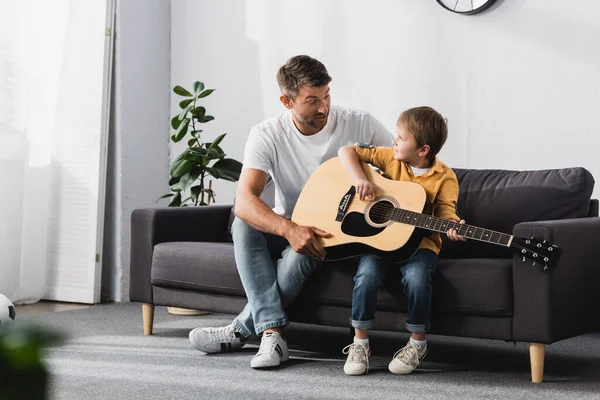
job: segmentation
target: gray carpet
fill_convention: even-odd
[[[600,399],[600,333],[590,334],[547,346],[545,382],[540,385],[531,384],[527,345],[493,341],[429,336],[429,355],[417,370],[410,376],[395,376],[387,371],[387,365],[395,351],[409,338],[407,333],[372,332],[371,343],[374,353],[370,371],[366,376],[352,377],[344,375],[342,368],[345,359],[340,350],[350,341],[348,329],[323,328],[292,324],[286,332],[291,346],[291,360],[278,369],[267,371],[251,370],[249,363],[258,346],[251,344],[238,353],[205,355],[192,348],[188,340],[188,330],[197,326],[222,326],[229,323],[233,316],[220,314],[190,317],[172,316],[162,307],[157,308],[155,318],[155,335],[147,337],[142,336],[141,308],[139,304],[123,303],[97,306],[86,309],[46,314],[22,319],[64,330],[69,337],[65,344],[49,349],[46,358],[52,377],[52,399],[315,399],[346,399],[353,398],[376,399],[500,399],[538,399],[575,397],[579,399]]]

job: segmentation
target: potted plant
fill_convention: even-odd
[[[215,200],[215,193],[212,188],[212,182],[209,178],[208,186],[205,181],[210,176],[216,179],[222,179],[234,182],[238,181],[241,172],[242,164],[234,159],[227,157],[220,145],[227,133],[223,133],[211,142],[204,142],[202,126],[216,118],[207,114],[206,108],[200,104],[201,100],[213,93],[216,89],[205,89],[204,82],[196,81],[193,85],[193,90],[189,91],[181,86],[175,86],[172,91],[185,99],[179,101],[180,112],[171,119],[171,126],[174,131],[170,139],[175,143],[187,139],[187,147],[172,163],[170,167],[170,193],[166,194],[160,198],[171,198],[169,206],[174,207],[191,205],[196,206],[208,205]]]

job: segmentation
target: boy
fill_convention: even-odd
[[[432,203],[435,216],[465,223],[456,214],[456,204],[458,197],[458,183],[454,172],[435,157],[447,139],[447,121],[436,111],[430,107],[418,107],[403,111],[397,122],[397,135],[391,148],[360,144],[342,147],[338,154],[343,165],[355,182],[356,196],[360,201],[368,201],[375,195],[373,185],[367,180],[358,160],[371,164],[380,169],[387,178],[402,181],[410,181],[418,183],[425,189],[428,201]],[[413,257],[399,266],[402,274],[402,283],[408,299],[408,319],[405,327],[412,334],[408,344],[396,353],[389,365],[389,370],[395,374],[410,374],[428,353],[425,332],[430,319],[431,280],[437,264],[437,259],[441,246],[441,236],[434,231],[431,236],[424,238],[419,248]],[[342,351],[349,356],[344,366],[344,372],[349,375],[360,375],[367,372],[370,353],[368,330],[373,327],[377,294],[382,278],[383,261],[373,255],[363,255],[354,282],[351,326],[355,329],[354,342]],[[453,229],[446,233],[451,240],[466,240]],[[368,256],[371,262],[364,262]]]

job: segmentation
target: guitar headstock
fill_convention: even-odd
[[[555,245],[551,244],[545,240],[541,241],[532,237],[528,239],[520,238],[513,238],[511,245],[522,257],[522,261],[524,262],[528,259],[532,260],[534,265],[540,263],[544,265],[544,270],[546,270],[550,267],[554,268],[562,255],[562,249]]]

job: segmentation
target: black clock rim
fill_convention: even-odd
[[[448,7],[443,3],[442,4],[442,0],[436,0],[438,4],[448,11],[458,14],[465,15],[471,15],[479,13],[484,11],[494,4],[496,0],[491,0],[486,3],[478,8],[475,9],[471,11],[461,12],[453,10]]]

